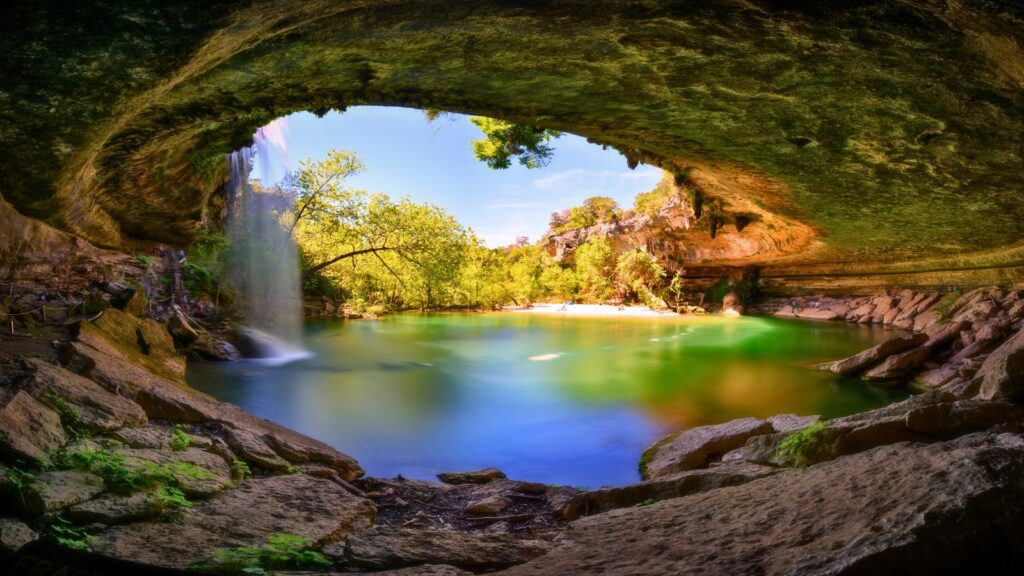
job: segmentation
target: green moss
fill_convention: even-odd
[[[779,461],[801,466],[807,465],[810,460],[810,453],[819,448],[822,440],[822,433],[826,427],[825,422],[819,421],[799,431],[793,433],[780,443],[776,452],[776,457]]]

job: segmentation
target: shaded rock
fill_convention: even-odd
[[[22,521],[14,518],[0,518],[0,557],[12,554],[16,552],[23,546],[38,539],[38,534]]]
[[[979,397],[985,399],[1004,399],[1018,401],[1024,400],[1024,329],[1021,329],[991,353],[984,361],[976,374],[976,378],[980,383]]]
[[[955,322],[965,321],[972,322],[992,317],[999,310],[999,306],[995,303],[987,299],[983,299],[966,306],[954,315],[952,319]]]
[[[905,424],[905,415],[901,414],[858,421],[843,422],[838,420],[828,422],[825,427],[815,433],[808,441],[800,454],[788,454],[781,449],[785,441],[790,437],[792,433],[783,433],[751,437],[743,448],[746,461],[773,466],[795,466],[815,464],[881,446],[900,442],[928,440],[924,435],[909,430]]]
[[[698,427],[670,435],[660,440],[646,450],[641,458],[640,469],[643,479],[655,479],[704,466],[713,455],[721,454],[740,447],[752,436],[772,433],[774,430],[769,422],[753,418],[743,418],[721,424]]]
[[[777,317],[795,317],[796,313],[792,305],[783,305],[780,309],[776,311],[773,315]]]
[[[203,333],[194,341],[189,349],[189,353],[192,357],[203,360],[220,361],[235,361],[240,360],[242,356],[238,349],[231,342],[208,333]]]
[[[959,321],[937,326],[937,328],[933,327],[932,331],[922,346],[935,350],[939,349],[946,345],[959,336],[961,332],[970,328],[972,323],[966,321]]]
[[[374,572],[375,575],[382,576],[470,576],[472,573],[447,565],[421,565],[419,566],[409,567],[396,570],[391,570]]]
[[[293,463],[312,462],[326,464],[335,468],[345,480],[352,480],[362,475],[363,471],[359,466],[356,460],[328,446],[289,430],[274,425],[272,429],[265,434],[264,439],[280,456]]]
[[[265,469],[275,471],[283,471],[290,467],[290,463],[281,457],[257,434],[251,431],[243,429],[228,429],[226,440],[232,451],[244,460]]]
[[[64,470],[41,473],[37,476],[35,480],[21,490],[17,502],[20,509],[24,512],[31,514],[41,514],[58,510],[90,499],[105,490],[104,481],[99,477],[87,472],[76,470]]]
[[[971,398],[977,395],[980,387],[980,382],[969,378],[959,377],[954,379],[942,386],[941,391],[949,394],[959,399]]]
[[[67,436],[63,429],[59,415],[24,391],[13,392],[8,390],[0,389],[0,448],[16,456],[45,463],[50,462],[47,453],[67,443]]]
[[[147,423],[146,414],[140,406],[121,396],[109,392],[94,382],[71,372],[38,359],[29,359],[25,361],[34,369],[34,376],[25,386],[36,398],[45,403],[49,401],[64,401],[69,407],[77,412],[81,425],[93,432],[109,431],[127,426],[141,426]],[[60,406],[50,406],[56,409]]]
[[[325,547],[323,552],[330,557],[344,559],[357,566],[376,569],[397,568],[422,564],[444,564],[475,571],[504,568],[525,562],[542,555],[549,549],[545,542],[526,540],[519,540],[504,534],[490,534],[476,535],[450,531],[377,526],[349,538],[343,547],[340,543]]]
[[[937,368],[920,373],[913,378],[913,383],[916,385],[926,389],[938,389],[957,377],[959,368],[956,364],[947,363]]]
[[[1024,318],[1024,299],[1016,301],[1009,309],[1008,314],[1009,318],[1013,320]]]
[[[926,361],[932,352],[929,348],[922,346],[905,352],[888,357],[880,364],[864,373],[862,377],[867,380],[882,381],[898,379],[903,377]]]
[[[801,430],[817,422],[822,418],[819,415],[799,416],[792,414],[783,414],[769,417],[768,420],[775,432],[789,432]]]
[[[855,355],[832,363],[829,369],[834,373],[842,375],[858,373],[893,355],[921,345],[929,338],[922,334],[913,334],[888,340]]]
[[[507,575],[641,574],[645,575],[836,574],[1014,573],[1024,556],[1018,522],[1024,511],[1024,442],[1019,435],[974,435],[931,445],[902,444],[887,446],[801,470],[787,471],[738,486],[728,487],[641,507],[616,510],[576,521],[565,539],[543,557],[506,571]]]
[[[905,420],[907,428],[915,432],[938,437],[953,438],[971,432],[983,431],[993,426],[1011,423],[1019,423],[1024,417],[1024,409],[1011,403],[971,399],[948,403],[937,404],[920,408],[907,413]]]
[[[579,493],[563,503],[557,509],[561,516],[568,520],[572,520],[614,509],[648,504],[652,502],[685,496],[723,487],[738,485],[767,476],[776,472],[776,468],[749,463],[742,462],[737,464],[725,465],[703,470],[693,470],[676,474],[665,478],[617,487],[613,487]]]
[[[171,314],[166,326],[167,330],[175,342],[185,345],[189,344],[195,341],[199,338],[199,334],[191,324],[182,310],[177,306],[172,306],[171,310]]]
[[[449,472],[437,474],[438,479],[442,482],[453,485],[466,484],[484,484],[492,480],[508,478],[503,472],[495,468],[486,468],[477,471],[461,472]]]
[[[152,320],[138,318],[115,309],[108,309],[95,321],[82,323],[77,338],[78,349],[88,357],[98,352],[120,358],[150,374],[175,383],[184,383],[185,359],[176,352],[172,338],[163,325]]]
[[[466,512],[470,514],[483,516],[496,515],[512,504],[510,499],[499,496],[492,496],[485,498],[469,502],[465,508]]]
[[[71,521],[82,524],[96,522],[107,524],[119,524],[152,518],[160,514],[161,510],[161,502],[157,495],[151,492],[139,492],[128,495],[105,494],[96,498],[68,508],[64,514]]]
[[[995,340],[977,340],[967,345],[947,360],[950,364],[959,365],[967,364],[969,360],[977,358],[990,352],[998,346],[999,342]]]
[[[303,475],[283,475],[248,480],[210,500],[196,504],[193,508],[183,510],[180,519],[172,523],[148,522],[116,527],[96,535],[93,544],[94,550],[101,554],[160,566],[183,567],[220,549],[230,549],[239,546],[261,546],[273,535],[285,533],[304,537],[320,545],[337,541],[370,525],[375,517],[375,508],[371,501],[353,496],[332,482]]]

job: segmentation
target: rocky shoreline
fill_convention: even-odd
[[[110,298],[98,316],[48,326],[29,351],[1,345],[0,446],[5,454],[0,486],[0,554],[9,554],[29,541],[44,537],[113,557],[175,567],[200,566],[231,550],[264,546],[275,537],[290,535],[325,559],[321,570],[402,574],[465,574],[503,570],[510,574],[869,573],[875,566],[900,567],[913,574],[968,565],[971,547],[987,550],[986,567],[996,574],[1019,560],[1020,519],[1024,513],[1024,411],[1019,405],[1024,350],[1023,289],[984,288],[953,297],[911,292],[847,299],[818,297],[765,302],[747,311],[795,317],[881,323],[897,328],[893,338],[860,354],[822,366],[839,374],[858,374],[886,385],[912,384],[930,390],[885,408],[826,421],[814,415],[782,415],[764,420],[749,418],[682,431],[658,441],[639,460],[644,482],[589,491],[508,479],[497,470],[441,476],[442,482],[365,478],[357,462],[331,447],[192,390],[184,381],[185,356],[181,352],[182,327],[172,313],[165,324],[133,314],[132,298]],[[920,551],[952,547],[945,565],[921,556]],[[1014,546],[992,549],[993,536],[1014,541]]]

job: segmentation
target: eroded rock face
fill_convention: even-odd
[[[495,468],[486,468],[481,470],[462,472],[444,472],[437,475],[438,479],[447,484],[457,485],[462,484],[484,484],[496,479],[503,479],[507,478],[504,472]]]
[[[750,437],[774,432],[770,422],[753,418],[744,418],[720,424],[698,427],[674,434],[662,439],[646,450],[641,461],[641,475],[646,479],[654,479],[663,478],[676,473],[699,468],[705,465],[711,456],[724,453],[742,446]]]
[[[349,538],[343,547],[340,543],[325,547],[324,553],[336,558],[343,559],[357,566],[376,569],[398,568],[423,564],[445,564],[476,571],[497,569],[523,563],[546,553],[549,547],[545,542],[516,539],[509,535],[497,534],[484,534],[478,535],[449,531],[378,526]]]
[[[1014,434],[992,435],[978,434],[928,446],[905,443],[883,447],[802,470],[784,472],[739,486],[720,489],[640,507],[616,510],[574,522],[563,540],[547,555],[502,573],[510,575],[643,574],[647,576],[697,574],[833,574],[998,572],[1016,569],[1024,557],[1024,541],[1018,525],[1024,507],[1024,438]]]
[[[88,500],[104,491],[105,487],[103,480],[97,476],[87,472],[75,470],[63,470],[43,473],[21,491],[16,501],[22,511],[31,514],[41,514],[56,511]]]
[[[18,551],[23,546],[37,539],[39,535],[23,522],[14,518],[0,518],[0,558]]]
[[[989,355],[979,369],[976,378],[980,383],[980,390],[979,397],[987,399],[1006,399],[1018,401],[1024,400],[1024,328]]]
[[[94,547],[99,553],[161,566],[186,567],[189,563],[210,555],[216,550],[245,546],[262,546],[270,536],[283,533],[299,535],[319,544],[335,542],[370,526],[376,513],[371,501],[353,496],[332,482],[298,474],[248,480],[210,500],[183,511],[181,520],[172,523],[152,522],[115,527],[96,536]]]

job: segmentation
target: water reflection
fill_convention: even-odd
[[[863,326],[747,318],[623,319],[564,318],[508,314],[464,315],[407,315],[372,321],[310,324],[307,343],[317,356],[311,361],[274,369],[243,364],[192,366],[189,378],[194,385],[222,399],[326,441],[359,459],[371,475],[431,478],[439,470],[498,466],[514,477],[590,487],[636,481],[636,462],[645,446],[668,431],[746,416],[767,416],[779,413],[842,415],[894,401],[906,393],[875,388],[810,368],[817,362],[849,355],[888,335]]]

